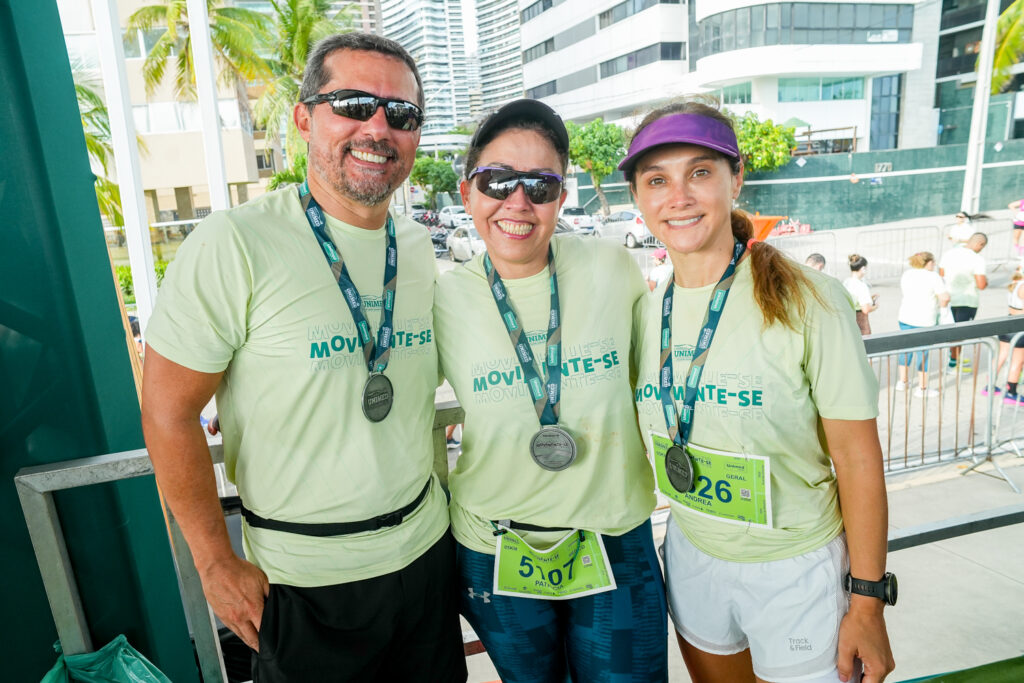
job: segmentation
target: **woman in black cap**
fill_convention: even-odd
[[[665,594],[649,519],[655,504],[653,479],[636,421],[633,400],[633,309],[648,289],[638,267],[622,247],[575,236],[552,238],[565,192],[563,182],[568,153],[568,136],[562,121],[546,104],[521,99],[503,107],[480,125],[469,146],[461,196],[488,251],[439,278],[435,300],[435,327],[442,368],[465,410],[463,451],[450,478],[452,530],[457,540],[463,612],[484,644],[503,681],[564,683],[567,674],[575,681],[667,681]]]
[[[651,232],[665,244],[673,264],[674,280],[654,291],[639,331],[642,341],[638,407],[641,425],[648,434],[659,487],[672,503],[664,550],[668,602],[681,650],[694,681],[797,681],[827,683],[850,680],[862,659],[865,682],[878,683],[894,668],[881,609],[896,600],[895,578],[885,572],[887,517],[881,452],[876,425],[878,391],[847,296],[839,281],[789,260],[769,245],[754,241],[750,218],[732,208],[743,184],[743,164],[730,118],[716,109],[696,101],[658,109],[642,121],[621,167]]]

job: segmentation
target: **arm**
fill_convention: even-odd
[[[264,573],[256,566],[236,556],[232,550],[217,492],[214,471],[199,415],[215,391],[224,373],[204,373],[191,370],[169,360],[148,346],[142,392],[142,420],[145,439],[161,492],[180,525],[200,576],[206,597],[217,616],[251,648],[258,649],[258,634],[264,599],[269,591],[269,583]]]
[[[887,502],[882,465],[882,454],[875,420],[838,420],[821,418],[836,474],[841,507],[849,551],[851,575],[871,581],[881,579],[885,571],[887,544]],[[884,603],[873,597],[852,595],[850,609],[840,624],[838,664],[841,681],[850,680],[855,656],[862,660],[864,667],[863,683],[880,683],[895,667],[883,616]]]
[[[950,296],[948,292],[944,292],[937,294],[938,301],[940,309],[946,306],[950,303]]]
[[[974,277],[976,286],[978,290],[983,290],[987,288],[988,281],[986,275],[982,274],[983,275],[975,275]]]

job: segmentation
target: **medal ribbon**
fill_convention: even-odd
[[[704,365],[734,279],[737,264],[746,249],[740,241],[736,241],[732,259],[716,286],[704,318],[703,324],[687,374],[683,405],[680,413],[677,413],[672,395],[673,375],[671,329],[671,319],[673,303],[674,284],[671,280],[665,290],[663,300],[661,334],[661,362],[660,395],[669,436],[677,446],[685,448],[692,428],[697,390]]]
[[[546,380],[542,380],[533,352],[509,300],[508,291],[490,260],[489,255],[485,254],[483,262],[490,289],[505,327],[509,335],[540,421],[542,425],[554,425],[558,423],[560,400],[561,352],[560,312],[557,282],[553,253],[549,244],[548,261],[550,276],[550,311],[545,353]]]
[[[362,310],[361,298],[349,275],[341,254],[326,232],[326,219],[320,206],[310,192],[308,182],[303,182],[299,188],[299,194],[304,213],[337,282],[357,328],[367,366],[371,373],[381,373],[387,368],[393,334],[393,319],[397,282],[397,244],[393,219],[389,213],[385,227],[385,263],[381,322],[375,343],[368,323]]]

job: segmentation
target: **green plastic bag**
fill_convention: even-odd
[[[171,683],[171,681],[140,653],[131,646],[124,635],[119,636],[96,652],[64,656],[58,641],[54,646],[59,655],[56,664],[43,678],[41,683]]]

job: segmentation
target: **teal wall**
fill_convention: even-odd
[[[2,609],[0,640],[4,681],[38,682],[55,661],[56,632],[12,479],[22,467],[143,447],[137,398],[100,219],[56,3],[0,0],[0,93],[0,128],[4,135],[4,162],[0,168],[0,518]],[[151,477],[60,493],[55,498],[94,645],[99,648],[121,632],[176,683],[199,681],[155,484]]]
[[[953,170],[885,177],[874,180],[864,176],[875,173],[876,163],[890,163],[892,172],[934,169],[962,166],[966,163],[966,144],[926,148],[800,157],[806,162],[801,168],[794,160],[775,173],[749,173],[739,199],[739,206],[747,211],[794,217],[818,230],[875,224],[924,216],[953,215],[959,210],[963,186],[964,170]],[[1024,197],[1024,163],[983,169],[980,210],[1004,209],[1009,202]],[[997,152],[991,143],[986,146],[985,163],[1024,161],[1024,140],[1002,140],[1003,149]],[[632,200],[619,172],[603,182],[610,205],[631,204]],[[579,203],[595,213],[599,205],[587,174],[579,174]],[[756,184],[760,180],[789,181],[776,184]],[[833,177],[826,181],[810,183],[808,179]],[[850,181],[852,173],[858,176],[857,184]]]

